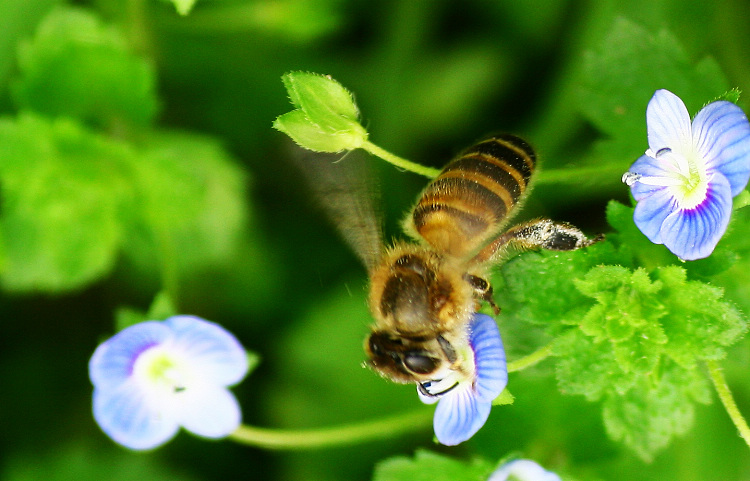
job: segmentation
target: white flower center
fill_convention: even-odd
[[[185,362],[172,352],[162,346],[154,346],[141,353],[134,364],[133,375],[145,389],[156,395],[170,395],[179,393],[185,390],[190,383],[190,376],[188,367]]]
[[[637,182],[647,185],[661,186],[666,187],[677,202],[680,209],[690,209],[694,208],[705,200],[708,188],[707,173],[704,160],[692,146],[688,149],[677,151],[666,147],[654,153],[650,148],[645,154],[651,157],[664,166],[663,175],[655,176],[647,176],[630,172],[623,175],[623,182],[630,186]]]

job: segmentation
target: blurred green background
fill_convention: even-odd
[[[114,331],[115,312],[124,306],[145,311],[158,291],[165,287],[176,297],[179,310],[221,323],[263,359],[257,370],[236,390],[247,424],[292,428],[326,426],[402,412],[419,407],[412,387],[389,384],[362,366],[361,344],[370,321],[365,302],[366,272],[314,205],[290,158],[296,153],[287,137],[271,129],[273,118],[291,109],[279,77],[291,69],[329,74],[354,92],[373,142],[401,156],[436,168],[486,133],[506,131],[524,135],[538,151],[545,170],[597,163],[622,173],[646,148],[645,121],[637,144],[605,151],[596,148],[608,135],[581,111],[587,55],[604,47],[624,21],[655,34],[666,29],[679,41],[691,63],[712,55],[733,87],[750,90],[750,2],[681,0],[591,1],[409,0],[199,0],[188,16],[179,16],[170,2],[155,0],[113,0],[66,2],[55,0],[0,0],[0,111],[5,119],[0,132],[2,247],[0,315],[0,478],[4,480],[269,479],[366,480],[379,460],[427,447],[464,459],[478,454],[494,462],[512,451],[565,467],[572,479],[687,480],[750,480],[750,456],[718,403],[697,407],[695,427],[648,464],[605,436],[599,412],[582,399],[558,394],[551,368],[543,366],[511,377],[516,404],[495,409],[483,430],[469,443],[450,449],[434,446],[430,429],[382,442],[311,452],[264,451],[224,442],[208,442],[183,434],[153,453],[130,453],[102,435],[91,416],[87,361],[97,344]],[[604,207],[609,199],[628,200],[618,174],[564,183],[540,182],[523,213],[572,221],[591,234],[605,230]],[[381,187],[386,236],[400,236],[398,224],[426,180],[372,160]],[[65,50],[60,32],[38,30],[50,13],[66,6],[101,23],[77,40],[105,45],[104,50],[77,57],[78,47]],[[725,367],[742,412],[750,413],[750,385],[742,375],[750,360],[745,342],[734,348]],[[99,210],[109,192],[119,192],[121,170],[139,179],[133,207],[114,197],[112,210]],[[537,342],[512,331],[505,338],[510,360],[529,352]],[[82,159],[107,162],[94,172],[76,171],[78,185],[65,183],[70,168]],[[29,162],[49,152],[48,145],[57,145],[59,166],[43,172]],[[641,119],[652,90],[634,92],[633,116]],[[661,64],[644,61],[633,75],[658,76]],[[83,251],[88,255],[79,269],[53,259],[71,259]],[[97,79],[101,88],[85,85],[85,78]],[[51,276],[48,264],[60,267],[60,276]]]

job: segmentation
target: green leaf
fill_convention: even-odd
[[[750,192],[746,188],[736,196],[733,200],[733,212],[747,206],[750,205]]]
[[[510,405],[515,402],[515,398],[506,387],[501,393],[498,397],[493,400],[492,404],[493,406],[506,405]]]
[[[662,296],[665,309],[671,314],[661,319],[669,341],[666,346],[666,353],[673,359],[687,368],[695,368],[695,360],[720,360],[726,356],[726,348],[736,343],[748,331],[748,319],[735,307],[723,298],[723,289],[697,281],[688,281],[684,270],[675,266],[661,268],[656,274],[664,286]]]
[[[164,320],[178,314],[175,306],[173,300],[165,290],[157,294],[152,302],[152,303],[146,315],[147,320]]]
[[[735,88],[729,90],[718,97],[714,100],[723,100],[738,104],[741,94],[741,90],[735,87]]]
[[[197,1],[198,0],[168,0],[174,5],[176,10],[180,15],[185,16],[189,14]]]
[[[295,143],[309,150],[317,152],[338,152],[358,148],[361,144],[358,140],[358,136],[352,135],[350,131],[346,130],[334,132],[326,131],[319,125],[311,121],[303,111],[299,110],[295,110],[277,117],[273,124],[274,128],[289,136]]]
[[[401,456],[391,458],[381,462],[376,466],[373,481],[474,481],[487,479],[495,466],[483,460],[476,460],[469,462],[456,460],[449,457],[424,450],[417,450],[413,458]]]
[[[108,127],[120,127],[124,124],[146,125],[152,121],[157,111],[155,76],[149,64],[129,52],[125,40],[119,32],[103,23],[88,11],[79,8],[61,7],[52,11],[39,26],[33,38],[21,44],[19,51],[20,78],[13,86],[14,98],[20,109],[29,109],[52,116],[68,116]]]
[[[207,266],[230,261],[247,226],[249,214],[245,201],[247,180],[244,173],[216,140],[203,136],[178,132],[159,132],[145,138],[137,160],[132,166],[132,181],[134,196],[127,210],[126,228],[127,234],[124,245],[126,255],[138,267],[148,271],[156,264],[174,274],[191,272]]]
[[[677,258],[662,245],[654,244],[638,229],[633,220],[634,208],[626,206],[613,200],[607,204],[606,213],[607,222],[617,231],[607,235],[607,239],[615,244],[623,259],[628,259],[627,262],[620,262],[627,267],[633,267],[637,265],[650,269],[660,265],[666,265],[678,262]]]
[[[49,121],[32,114],[25,114],[16,119],[0,119],[0,179],[2,183],[3,207],[0,217],[0,236],[5,256],[0,278],[5,289],[24,291],[35,290],[56,292],[79,288],[105,275],[113,266],[122,237],[120,218],[121,200],[127,196],[127,166],[133,161],[133,152],[123,144],[90,133],[72,120]]]
[[[11,77],[17,73],[17,51],[19,42],[31,34],[41,19],[62,0],[5,0],[0,3],[0,16],[3,20],[3,27],[0,31],[0,92],[4,97]]]
[[[338,123],[339,128],[345,128],[350,124],[344,120],[358,122],[359,112],[351,93],[340,84],[329,76],[306,72],[289,72],[281,77],[293,105],[304,112],[315,122],[323,124],[334,130],[338,130],[336,126]]]
[[[710,390],[707,381],[696,371],[683,369],[672,363],[667,363],[657,381],[647,376],[638,377],[635,387],[624,394],[613,393],[605,399],[603,411],[604,421],[607,432],[614,439],[622,442],[633,450],[646,461],[652,460],[655,452],[665,447],[675,435],[683,434],[693,425],[694,413],[693,401],[708,402]]]
[[[715,60],[708,58],[696,63],[691,60],[676,38],[666,30],[652,32],[624,18],[618,18],[602,43],[594,50],[587,52],[584,58],[584,76],[585,82],[581,91],[581,111],[600,130],[620,142],[631,143],[633,139],[643,138],[642,149],[635,146],[634,159],[647,148],[645,117],[645,111],[648,101],[657,89],[666,88],[682,98],[690,112],[694,113],[709,100],[730,89],[727,81]]]
[[[501,271],[508,295],[504,297],[501,293],[498,298],[511,298],[514,302],[513,308],[507,310],[516,318],[536,324],[547,325],[554,333],[560,329],[559,323],[577,323],[578,315],[571,315],[571,311],[587,303],[586,299],[569,280],[583,276],[589,267],[586,253],[580,251],[576,253],[568,252],[529,252],[507,263]],[[539,296],[539,292],[554,293],[554,295]]]
[[[161,321],[178,314],[172,300],[166,291],[162,291],[157,294],[147,312],[140,311],[129,307],[122,307],[117,309],[115,319],[115,333],[133,325],[146,321]]]
[[[254,352],[250,351],[246,351],[248,363],[248,376],[260,365],[261,361],[261,356]]]
[[[597,401],[608,392],[624,393],[628,391],[635,382],[636,376],[630,375],[625,375],[614,354],[611,343],[606,340],[595,341],[592,337],[587,336],[580,330],[574,329],[556,340],[554,352],[558,359],[556,370],[556,375],[560,391],[566,394],[583,395],[590,401]]]
[[[57,446],[47,448],[40,446],[35,450],[15,450],[9,452],[2,471],[4,481],[28,481],[42,479],[49,481],[99,481],[105,479],[109,481],[128,481],[172,479],[183,481],[196,481],[200,479],[170,465],[153,456],[136,456],[124,449],[107,449],[107,443],[100,437],[94,439],[81,437],[87,441],[80,440],[57,443]]]
[[[619,266],[594,266],[584,277],[573,281],[581,293],[597,301],[580,320],[580,330],[573,330],[556,340],[554,353],[559,357],[557,368],[558,385],[563,392],[584,395],[591,401],[604,398],[605,424],[611,437],[626,444],[645,459],[649,459],[676,435],[685,431],[692,423],[693,401],[707,402],[705,379],[698,374],[696,361],[722,359],[728,346],[735,343],[747,331],[748,321],[734,306],[722,299],[723,290],[699,281],[687,280],[687,270],[677,266],[658,267],[650,277],[643,268],[632,270]]]
[[[319,152],[338,152],[360,148],[367,139],[367,132],[360,124],[358,119],[359,113],[351,93],[330,77],[306,72],[291,72],[284,75],[282,79],[292,103],[298,109],[278,117],[272,126],[289,136],[302,147]]]
[[[147,320],[147,317],[144,312],[128,307],[120,307],[115,310],[115,332],[119,332],[129,327]]]
[[[583,279],[573,281],[582,293],[595,299],[598,303],[591,308],[581,322],[581,329],[588,335],[594,337],[596,341],[609,340],[612,344],[614,354],[623,373],[631,375],[648,373],[654,369],[662,351],[661,346],[668,341],[658,320],[667,314],[654,296],[661,290],[661,283],[651,281],[645,270],[639,269],[634,271],[618,266],[599,266],[591,269]]]

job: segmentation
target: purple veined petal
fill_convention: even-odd
[[[647,195],[642,196],[636,205],[634,213],[634,222],[641,232],[652,242],[656,244],[663,244],[663,238],[662,229],[665,219],[677,209],[677,202],[668,188],[664,187],[653,188]]]
[[[453,446],[470,439],[485,423],[491,410],[491,403],[479,400],[471,386],[459,387],[440,398],[434,414],[433,425],[435,434],[439,442],[444,445]]]
[[[487,315],[478,313],[473,316],[470,326],[469,342],[474,352],[476,378],[474,384],[474,389],[479,400],[491,403],[506,387],[508,378],[506,358],[502,341],[495,319]]]
[[[199,377],[209,380],[217,385],[228,386],[236,384],[244,378],[248,371],[248,363],[246,351],[233,335],[217,324],[192,316],[174,316],[163,322],[174,331],[175,335],[173,347],[182,352],[185,358],[190,360],[192,368]]]
[[[699,154],[705,159],[709,170],[716,170],[726,177],[731,187],[732,196],[739,194],[746,186],[750,177],[750,125],[744,112],[736,105],[727,101],[717,101],[708,105],[697,114],[693,123],[693,130]]]
[[[174,405],[178,411],[179,424],[192,433],[209,438],[220,438],[225,437],[235,431],[241,423],[241,409],[234,396],[225,388],[212,385],[193,385],[183,391],[175,394],[179,401]]]
[[[114,389],[95,389],[93,396],[93,414],[97,423],[104,432],[117,443],[134,450],[145,450],[157,447],[171,439],[179,429],[179,425],[171,409],[163,409],[159,405],[149,401],[145,394],[134,381],[129,381]]]
[[[511,475],[513,480],[526,481],[561,481],[561,479],[556,473],[546,470],[534,461],[523,459],[518,459],[504,464],[492,473],[488,481],[507,481]]]
[[[662,239],[665,246],[672,252],[683,260],[694,260],[708,257],[713,251],[726,229],[731,214],[732,204],[731,189],[727,180],[721,174],[717,173],[708,178],[708,187],[706,199],[693,209],[678,210],[669,215],[664,221],[662,228]]]
[[[128,379],[132,373],[133,365],[138,355],[150,347],[163,343],[172,336],[171,330],[160,322],[150,321],[137,324],[126,328],[97,347],[89,362],[89,374],[92,384],[98,389],[114,389]]]
[[[691,122],[689,113],[681,99],[670,91],[662,89],[656,91],[649,102],[646,113],[648,141],[651,150],[656,153],[663,148],[668,147],[674,150],[679,149],[683,146],[692,146]]]

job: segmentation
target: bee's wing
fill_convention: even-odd
[[[319,205],[324,209],[345,240],[352,248],[369,271],[380,261],[383,250],[382,226],[374,206],[379,197],[379,192],[367,167],[366,160],[363,155],[355,151],[347,154],[329,154],[315,153],[297,148],[292,157],[304,176]]]

